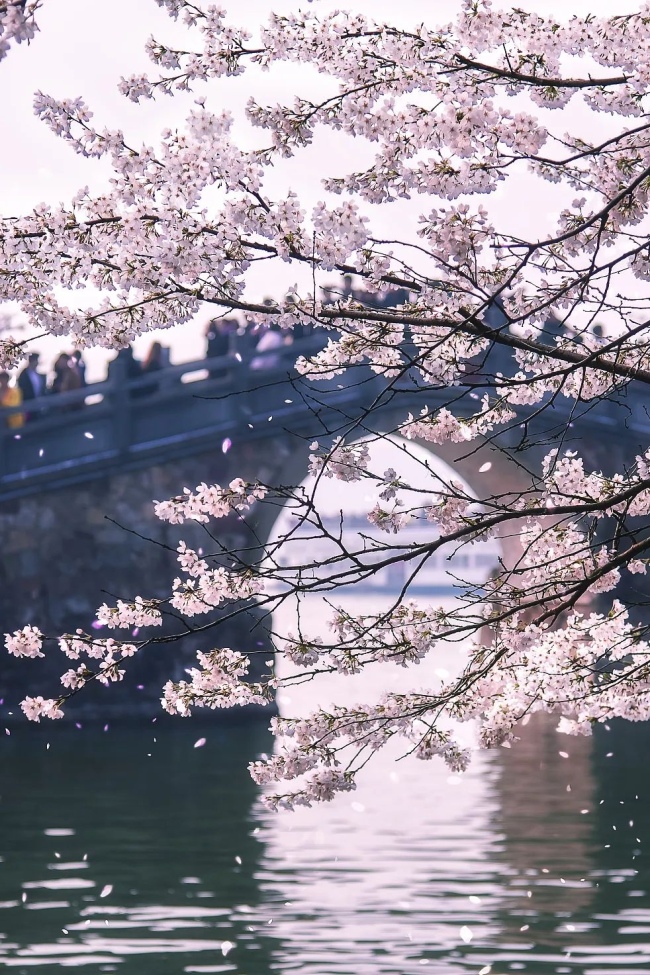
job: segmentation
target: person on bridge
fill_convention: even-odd
[[[87,385],[86,376],[86,365],[81,350],[75,349],[69,357],[69,365],[79,376],[81,386],[84,387]]]
[[[108,369],[107,378],[117,386],[123,386],[141,377],[142,373],[141,363],[135,359],[133,348],[130,345],[125,348],[119,350],[115,358],[109,362]],[[134,390],[130,394],[132,397],[138,391]]]
[[[22,396],[22,402],[26,402],[44,396],[46,392],[46,378],[42,373],[38,372],[39,354],[33,351],[28,358],[28,364],[20,373],[18,377],[17,384]],[[24,414],[27,421],[34,419],[39,415],[39,411],[30,410]]]
[[[258,323],[246,318],[244,322],[243,326],[238,327],[236,332],[232,337],[232,350],[236,358],[240,361],[248,362],[254,354],[259,338],[262,333],[262,328]]]
[[[262,334],[258,342],[255,350],[256,354],[250,364],[250,370],[267,370],[274,369],[280,366],[282,359],[281,354],[279,350],[283,347],[285,343],[281,326],[276,322],[272,322]]]
[[[164,357],[164,350],[162,344],[158,341],[154,341],[141,365],[141,375],[144,377],[159,372],[163,369],[165,364]],[[155,394],[159,388],[159,382],[155,381],[142,386],[134,391],[134,395],[140,397]]]
[[[220,319],[216,318],[208,322],[205,334],[207,341],[206,359],[213,359],[225,358],[231,353],[231,336],[237,331],[239,323],[235,318]],[[209,373],[212,378],[222,378],[228,374],[228,367],[219,368],[211,367]]]
[[[66,353],[61,353],[55,362],[54,367],[54,377],[49,389],[50,394],[71,392],[82,388],[82,383],[80,375],[72,366],[70,361],[71,357]],[[60,408],[61,410],[68,411],[82,409],[84,404],[82,399],[77,402],[74,402]]]
[[[4,371],[0,373],[0,405],[5,408],[8,408],[20,406],[22,402],[22,395],[20,389],[16,386],[10,385],[10,374]],[[10,429],[16,429],[22,427],[25,421],[24,413],[19,412],[10,414],[5,417],[5,425]]]

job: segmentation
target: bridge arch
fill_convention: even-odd
[[[197,546],[204,542],[191,526],[173,527],[156,520],[151,499],[169,498],[202,481],[224,483],[237,476],[272,484],[299,485],[308,471],[309,442],[326,430],[355,430],[355,418],[370,413],[379,433],[396,429],[410,409],[415,415],[426,401],[432,409],[449,403],[449,390],[391,389],[391,399],[384,403],[382,377],[339,377],[323,385],[300,381],[284,367],[266,373],[254,389],[238,363],[220,361],[216,376],[186,384],[184,372],[204,363],[175,367],[157,395],[128,407],[133,426],[124,425],[124,407],[109,384],[105,385],[106,402],[84,409],[56,412],[24,427],[19,440],[9,427],[0,432],[0,634],[32,622],[50,636],[90,626],[100,603],[138,593],[152,596],[165,595],[178,570],[175,549],[180,537]],[[494,443],[418,445],[450,466],[480,500],[498,495],[504,503],[532,487],[535,477],[518,460],[516,428]],[[586,466],[607,470],[646,448],[650,429],[645,413],[603,403],[603,409],[590,411],[579,432],[587,438]],[[270,537],[278,508],[261,505],[252,515],[248,526],[233,517],[218,523],[217,533],[226,547],[252,550]],[[570,418],[560,402],[553,407],[548,427],[535,434],[541,446],[526,457],[536,468],[559,430],[565,431]],[[6,659],[0,674],[0,697],[9,700],[11,687],[24,689],[25,662]],[[507,565],[520,554],[511,528],[499,539]],[[145,683],[152,688],[151,706],[157,712],[161,673],[171,671],[161,665]],[[44,685],[38,664],[32,664],[28,693],[43,693]],[[187,655],[178,652],[177,675],[181,678],[193,651],[189,640]],[[62,660],[51,662],[52,690],[58,687]],[[63,395],[81,398],[87,391]],[[143,678],[151,665],[143,664]],[[237,633],[226,639],[237,643]]]
[[[466,486],[479,503],[498,496],[506,505],[534,489],[535,477],[513,454],[503,443],[497,444],[484,437],[471,444],[455,443],[434,444],[418,439],[403,442],[408,449],[431,458],[432,466],[441,465],[447,476],[457,479]],[[308,477],[310,446],[305,438],[296,438],[286,444],[276,479],[269,483],[280,483],[293,486],[303,484]],[[274,534],[278,513],[275,507],[260,505],[255,516],[255,532],[264,545]],[[501,555],[506,564],[511,564],[519,557],[521,549],[511,528],[497,533]],[[374,435],[386,438],[404,421],[404,412],[400,410],[384,411]],[[343,498],[350,486],[335,480],[338,490]],[[345,441],[352,442],[365,438],[361,433]],[[394,463],[399,474],[399,455],[396,451]]]

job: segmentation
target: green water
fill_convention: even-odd
[[[0,965],[22,974],[70,969],[143,975],[191,972],[233,972],[249,975],[293,971],[314,975],[396,973],[505,971],[588,973],[650,972],[650,865],[643,851],[650,842],[650,781],[647,765],[647,733],[614,729],[587,746],[547,733],[541,746],[484,757],[464,777],[450,776],[440,764],[379,761],[357,792],[328,807],[277,816],[263,811],[245,764],[273,746],[264,725],[218,730],[181,722],[165,729],[15,729],[3,739],[0,814]]]

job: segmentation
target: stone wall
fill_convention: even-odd
[[[212,451],[174,462],[0,505],[0,633],[8,632],[28,623],[38,625],[45,634],[53,636],[91,627],[98,605],[139,594],[145,597],[164,597],[177,573],[176,548],[180,538],[207,552],[218,552],[221,544],[228,549],[249,549],[257,545],[255,529],[240,519],[229,518],[213,523],[214,540],[196,523],[176,527],[159,521],[154,515],[152,499],[164,500],[204,481],[226,483],[235,476],[276,482],[290,449],[287,438],[279,437],[233,447],[224,455],[220,444]],[[160,687],[171,674],[182,678],[198,647],[229,646],[256,651],[255,660],[268,659],[271,646],[262,614],[252,611],[224,623],[208,635],[193,635],[171,645],[153,646],[131,661],[124,687],[88,687],[68,708],[75,718],[160,714]],[[70,665],[55,647],[44,660],[17,660],[3,653],[0,674],[0,717],[14,711],[25,693],[52,696],[60,689],[59,676]],[[178,631],[178,625],[169,621],[165,629]]]

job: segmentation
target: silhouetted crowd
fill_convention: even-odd
[[[287,347],[313,334],[311,324],[302,322],[289,329],[281,328],[271,311],[281,307],[268,297],[263,303],[270,310],[269,319],[262,324],[232,317],[216,318],[208,322],[205,332],[207,369],[211,378],[228,377],[233,358],[254,372],[277,368],[290,358]],[[75,351],[57,356],[50,381],[39,369],[39,354],[30,353],[27,364],[13,383],[8,372],[0,372],[0,406],[14,409],[4,417],[5,428],[16,429],[33,419],[54,413],[83,409],[85,397],[70,397],[59,402],[48,403],[49,395],[69,393],[86,387],[86,368],[81,352]],[[121,349],[109,364],[107,378],[113,386],[124,388],[130,400],[154,395],[162,384],[181,380],[180,374],[163,372],[170,366],[170,350],[155,340],[144,359],[138,361],[131,346]],[[324,307],[350,300],[369,309],[386,310],[404,305],[411,299],[408,289],[393,287],[380,293],[355,288],[353,275],[345,274],[339,283],[321,288],[321,300]],[[582,336],[569,334],[562,322],[551,316],[540,331],[541,341],[553,345],[566,336],[582,342]],[[483,321],[496,331],[507,326],[507,318],[500,303],[498,299],[484,312]],[[589,331],[596,340],[603,340],[602,327],[593,324]],[[288,293],[281,306],[286,310],[297,299]],[[486,362],[475,364],[476,370],[484,372]],[[495,356],[502,351],[499,346],[492,356],[491,366],[495,365]],[[468,375],[474,370],[469,362]],[[505,365],[497,363],[502,372]]]
[[[0,372],[0,406],[15,409],[3,419],[5,427],[15,430],[32,420],[56,413],[83,409],[85,402],[83,397],[70,398],[69,402],[48,402],[50,395],[69,393],[87,387],[86,366],[80,351],[61,353],[56,359],[50,380],[40,369],[40,355],[35,352],[30,354],[26,365],[13,382],[8,372]],[[289,331],[281,329],[276,320],[261,324],[246,321],[243,326],[236,317],[210,320],[205,331],[207,360],[234,358],[254,371],[277,368],[281,364],[282,350],[298,339],[306,337],[312,330],[302,326]],[[164,378],[162,374],[170,365],[170,350],[155,340],[143,360],[138,360],[131,345],[121,349],[108,365],[107,378],[114,386],[126,388],[129,399],[139,399],[157,393]],[[228,363],[209,365],[210,378],[226,377],[229,371]],[[266,306],[277,307],[273,301],[265,299]],[[26,409],[17,411],[23,404]],[[143,383],[148,376],[152,380]]]
[[[51,381],[39,370],[39,353],[33,352],[29,355],[27,365],[18,374],[15,385],[11,385],[9,373],[0,372],[0,404],[7,408],[42,400],[49,395],[63,393],[83,388],[86,384],[86,368],[81,352],[75,350],[71,353],[61,353],[54,363]],[[48,407],[34,405],[23,412],[16,412],[6,416],[5,425],[12,429],[20,427],[27,421],[35,419],[44,414]],[[80,402],[62,406],[61,409],[77,409],[84,405]]]
[[[0,406],[14,409],[4,419],[5,428],[16,429],[35,419],[57,413],[83,409],[85,404],[84,396],[48,401],[51,395],[69,393],[86,388],[86,365],[80,350],[58,354],[50,379],[41,371],[39,354],[33,351],[13,382],[8,372],[0,372]],[[285,359],[287,347],[312,335],[313,329],[309,323],[296,324],[292,329],[283,329],[270,313],[268,321],[262,324],[230,317],[212,319],[205,328],[206,355],[210,378],[226,377],[231,367],[226,360],[234,358],[255,372],[278,368]],[[143,360],[137,359],[131,346],[121,349],[108,365],[107,379],[116,387],[125,387],[130,400],[147,397],[157,393],[163,381],[180,381],[180,375],[169,380],[162,374],[170,365],[170,350],[155,340]],[[342,300],[351,299],[370,308],[392,308],[409,301],[409,291],[394,288],[380,294],[355,289],[352,275],[345,275],[340,284],[321,288],[322,304],[328,306]],[[285,298],[282,307],[287,308],[296,300],[290,293]],[[263,304],[270,309],[280,308],[272,299],[265,299]]]

